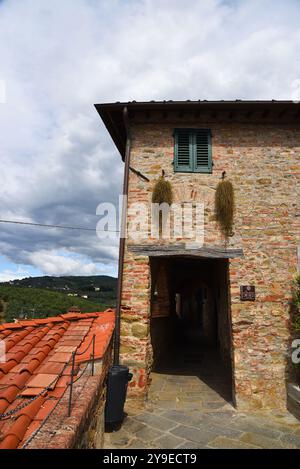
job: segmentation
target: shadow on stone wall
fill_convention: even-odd
[[[300,420],[300,404],[299,400],[300,396],[300,391],[298,394],[298,399],[295,398],[296,384],[299,388],[300,381],[300,377],[299,372],[297,373],[295,365],[292,361],[292,354],[293,350],[294,350],[292,346],[293,340],[300,337],[300,333],[296,331],[295,324],[297,315],[299,314],[297,306],[293,301],[290,301],[288,310],[289,314],[288,328],[289,330],[289,336],[287,342],[286,355],[285,379],[287,398],[287,409],[295,416]],[[294,297],[295,292],[295,288],[292,286],[292,297]]]

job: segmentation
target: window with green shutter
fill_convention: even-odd
[[[211,134],[209,129],[193,129],[184,128],[180,129],[175,129],[174,134],[175,143],[174,160],[174,170],[177,172],[192,172],[211,173],[212,169],[211,144]]]

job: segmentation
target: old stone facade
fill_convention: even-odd
[[[277,107],[271,103],[262,106],[254,102],[244,109],[243,103],[233,102],[230,106],[217,108],[212,105],[185,107],[183,102],[171,107],[150,103],[141,109],[133,103],[128,103],[130,130],[130,166],[147,177],[148,181],[131,171],[129,179],[128,208],[134,202],[150,202],[154,182],[165,170],[165,177],[172,185],[175,202],[204,202],[204,245],[224,248],[225,241],[214,218],[214,193],[223,171],[234,186],[236,202],[234,222],[234,233],[225,249],[238,248],[244,250],[241,258],[228,258],[226,268],[217,273],[219,263],[214,268],[212,279],[219,277],[222,290],[217,297],[221,308],[225,309],[218,326],[221,331],[221,347],[231,362],[234,404],[241,409],[286,407],[286,383],[289,369],[292,328],[292,286],[297,270],[297,247],[300,242],[299,196],[300,186],[300,134],[298,105],[290,103]],[[134,378],[130,386],[131,395],[143,396],[147,393],[153,356],[150,331],[151,301],[151,259],[130,249],[138,242],[129,238],[126,242],[122,299],[123,308],[121,328],[121,362],[128,364],[134,373]],[[213,170],[209,174],[175,172],[173,164],[174,150],[173,128],[211,128]],[[241,301],[240,296],[240,285],[255,285],[256,301]],[[148,238],[139,244],[156,244],[156,240]],[[177,238],[166,242],[177,244],[186,240]],[[132,220],[129,209],[128,224]]]

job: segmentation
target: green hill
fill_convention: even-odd
[[[55,290],[76,292],[77,291],[91,291],[98,287],[102,291],[116,291],[117,279],[113,277],[101,275],[97,275],[95,276],[64,276],[56,277],[52,276],[30,277],[14,280],[13,281],[0,283],[1,285],[48,289]]]
[[[2,285],[0,287],[0,311],[4,309],[4,320],[8,322],[16,318],[20,318],[25,317],[30,318],[47,317],[64,313],[72,306],[77,306],[84,312],[101,311],[111,306],[115,306],[115,296],[112,291],[106,292],[106,299],[103,291],[102,298],[96,296],[89,299],[79,298],[81,297],[68,296],[67,292],[52,291],[49,289],[43,289],[30,286],[25,287],[10,285]]]
[[[25,278],[20,280],[16,280],[8,282],[0,283],[0,286],[7,286],[16,288],[25,287],[29,289],[43,289],[63,293],[70,296],[77,297],[87,297],[88,300],[96,304],[114,306],[116,302],[117,283],[117,279],[113,277],[98,275],[100,276],[70,276],[54,277],[50,276],[32,277]]]

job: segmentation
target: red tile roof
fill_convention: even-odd
[[[34,431],[38,429],[41,422],[46,418],[67,389],[70,380],[71,366],[70,360],[72,352],[76,350],[76,361],[75,372],[78,373],[81,364],[90,360],[92,351],[91,342],[95,334],[95,359],[101,359],[110,341],[114,328],[114,320],[115,314],[112,309],[97,313],[69,313],[43,319],[27,320],[10,323],[0,324],[0,339],[4,340],[6,353],[4,363],[0,362],[0,449],[11,449],[20,448]],[[9,414],[17,408],[16,412]]]

